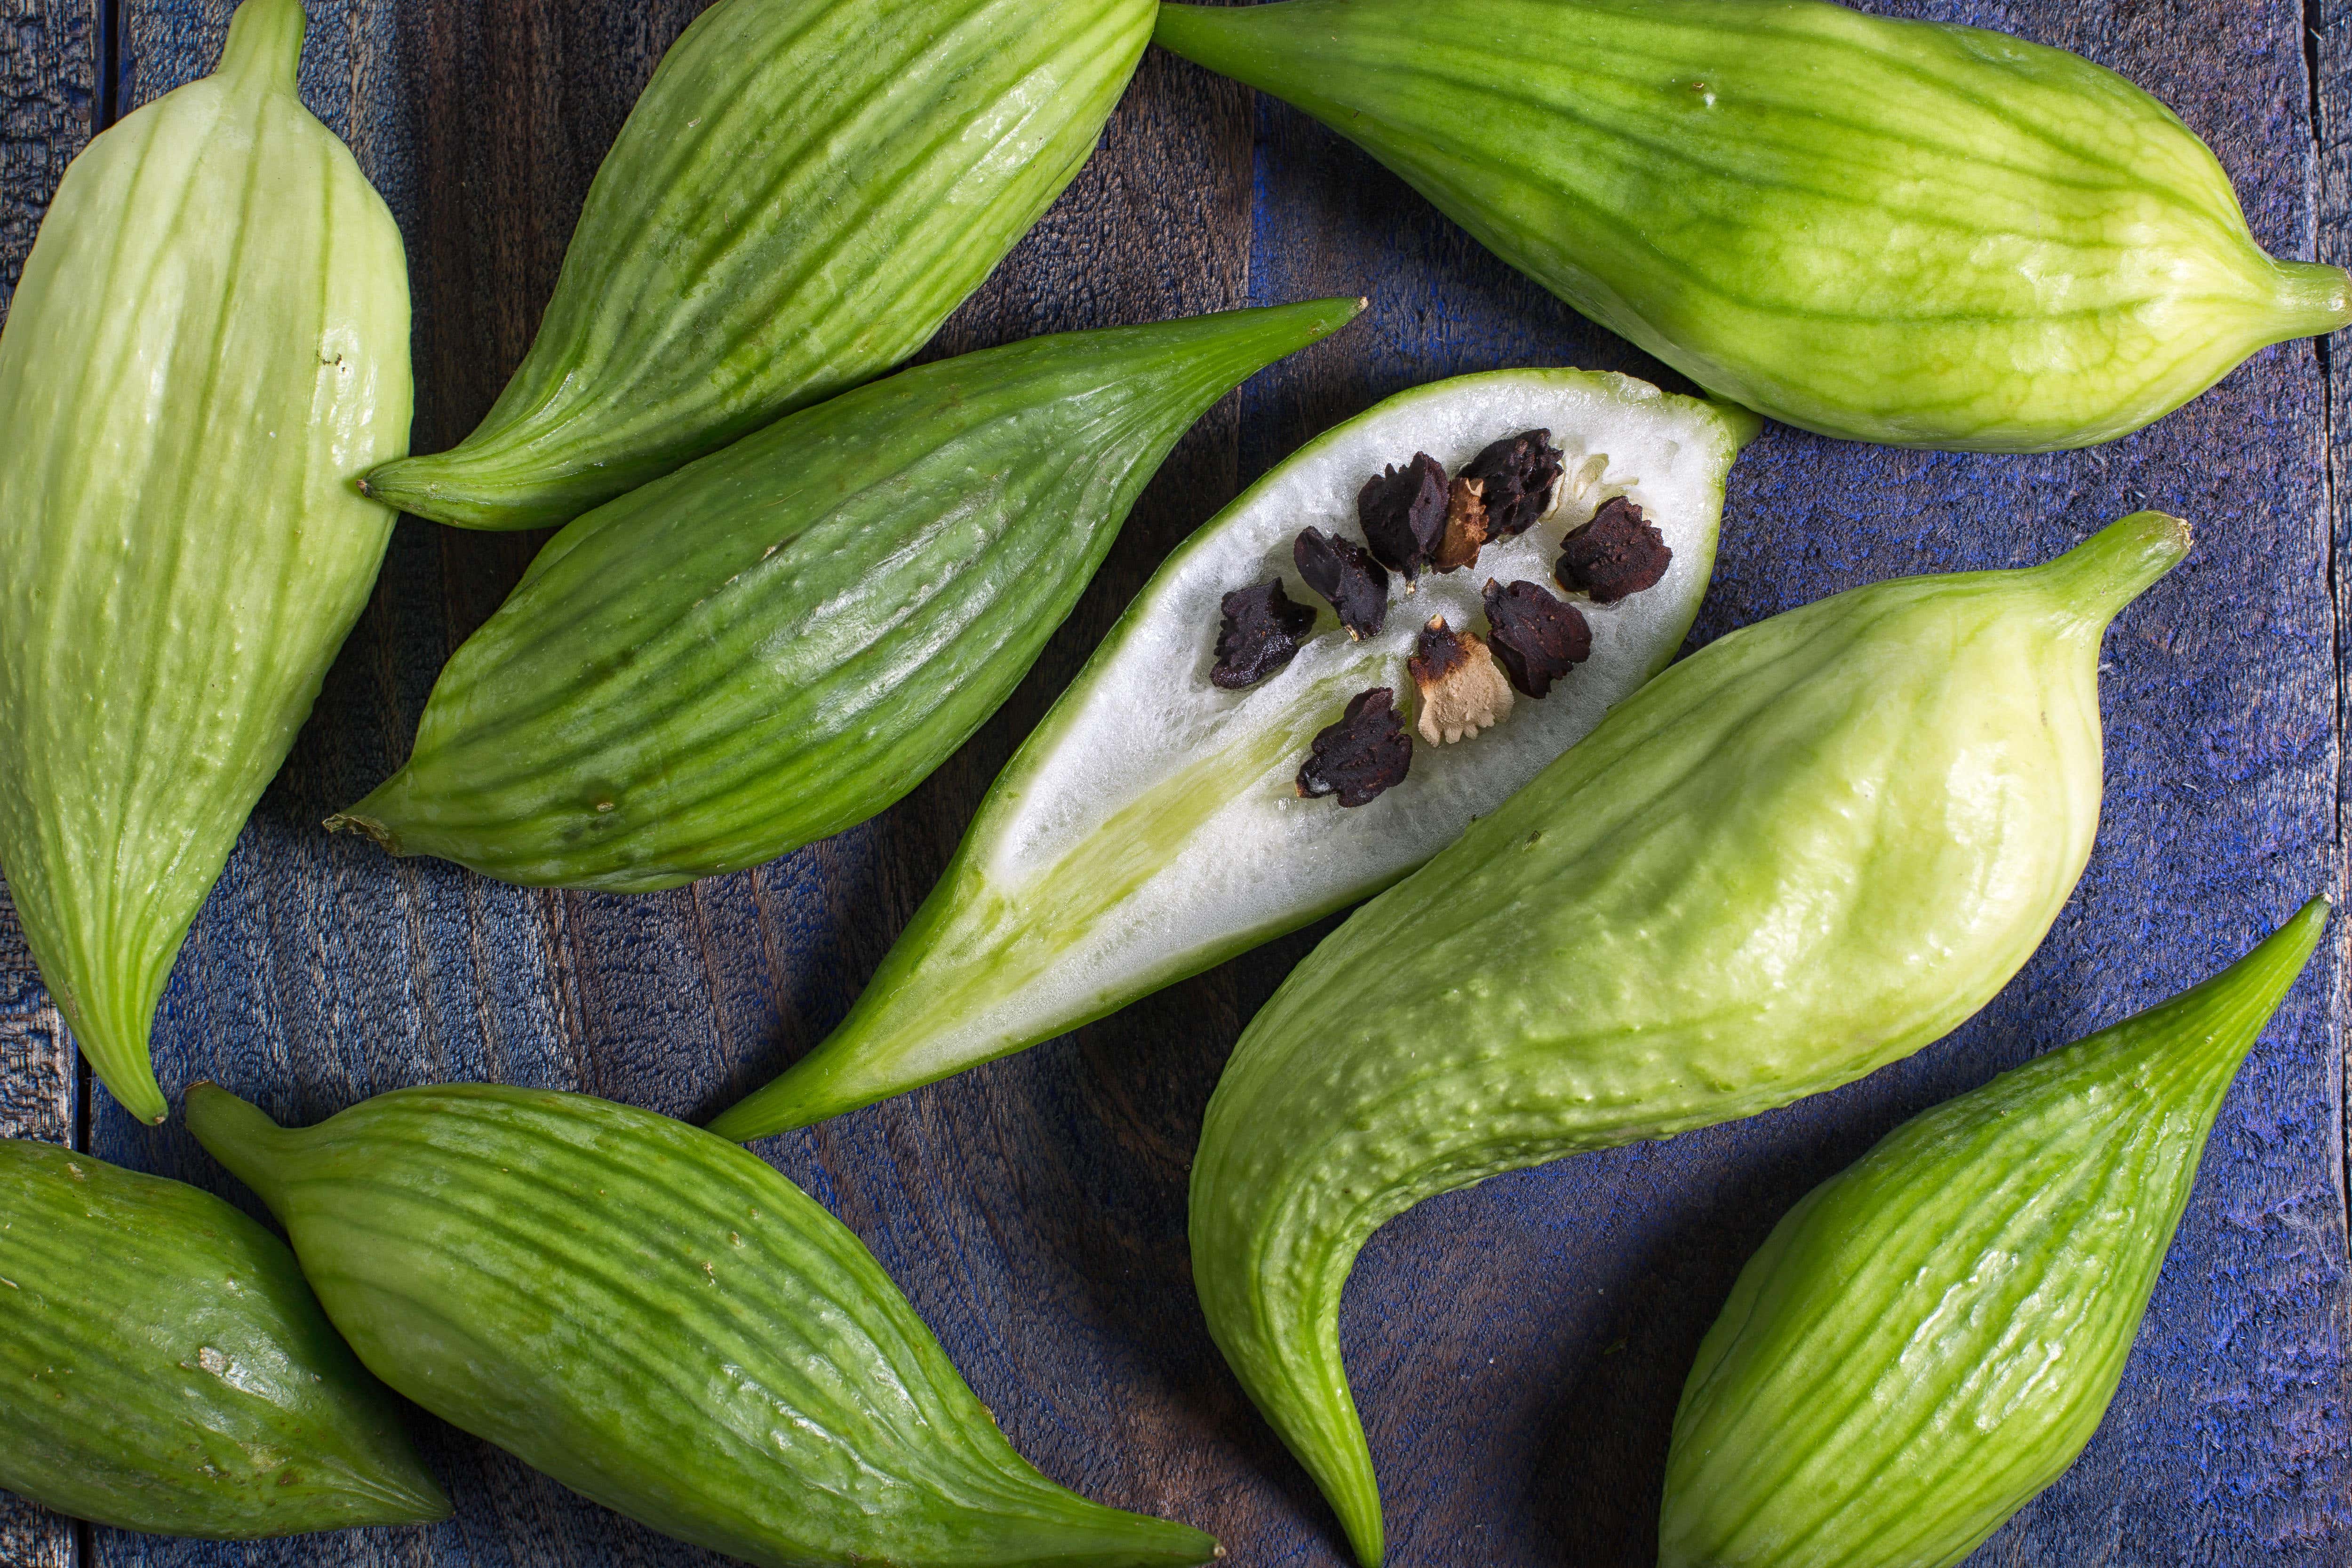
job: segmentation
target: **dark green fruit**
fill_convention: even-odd
[[[803,412],[577,520],[548,544],[508,601],[454,656],[435,685],[407,766],[330,825],[367,833],[394,852],[435,854],[510,882],[639,893],[758,863],[862,821],[898,800],[961,745],[1014,688],[1108,551],[1136,497],[1181,434],[1211,404],[1252,372],[1351,320],[1361,301],[1323,301],[1039,339],[920,367]]]
[[[829,1564],[1171,1568],[1208,1561],[1215,1542],[1186,1526],[1098,1506],[1050,1482],[1014,1453],[911,1308],[854,1234],[770,1166],[728,1142],[668,1118],[583,1096],[477,1084],[386,1092],[304,1131],[284,1130],[228,1092],[205,1083],[188,1092],[190,1127],[283,1221],[325,1308],[364,1363],[409,1398],[592,1498],[667,1533],[771,1568]]]
[[[450,1507],[413,1452],[393,1397],[361,1366],[327,1321],[284,1242],[221,1198],[178,1182],[131,1172],[48,1144],[0,1140],[0,1487],[63,1513],[129,1530],[230,1540],[442,1519]]]
[[[1150,34],[1153,0],[722,0],[701,14],[667,54],[596,175],[532,347],[489,414],[456,449],[385,465],[368,476],[370,492],[407,511],[470,528],[511,528],[558,525],[776,419],[862,382],[917,350],[1033,225],[1087,161]]]
[[[2242,961],[2184,995],[2014,1071],[1904,1125],[1791,1209],[1747,1267],[1700,1350],[1676,1416],[1660,1525],[1660,1568],[1953,1568],[2075,1460],[2112,1401],[2222,1100],[2246,1054],[2305,967],[2326,923],[2328,905],[2315,900]]]

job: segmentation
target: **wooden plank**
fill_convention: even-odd
[[[68,163],[98,128],[102,110],[96,69],[100,21],[93,0],[0,0],[0,325],[4,320],[41,216]],[[38,978],[15,915],[0,883],[0,1136],[71,1143],[79,1113],[78,1067],[68,1034]],[[67,1568],[79,1560],[74,1523],[0,1493],[0,1563],[29,1568]]]
[[[2339,870],[2335,647],[2320,455],[2324,386],[2313,350],[2289,345],[2156,431],[2098,453],[2014,460],[1887,453],[1773,432],[1739,469],[1719,587],[1700,635],[1878,575],[2037,558],[2143,497],[2200,518],[2208,544],[2109,643],[2110,815],[2091,874],[2047,949],[2003,999],[1950,1041],[1853,1090],[1742,1126],[1528,1173],[1424,1207],[1376,1239],[1349,1299],[1349,1350],[1382,1466],[1401,1563],[1647,1563],[1666,1423],[1692,1349],[1738,1265],[1786,1204],[1901,1117],[2212,968]],[[208,1074],[305,1121],[396,1082],[475,1077],[573,1087],[700,1115],[810,1045],[836,1019],[934,876],[989,778],[1160,555],[1250,476],[1313,432],[1401,385],[1510,362],[1643,363],[1486,256],[1364,159],[1286,112],[1154,54],[1081,181],[933,350],[1237,303],[1370,290],[1376,317],[1275,372],[1204,421],[1150,491],[1098,582],[1003,713],[924,788],[871,825],[756,872],[644,900],[530,894],[320,835],[315,823],[398,761],[438,664],[510,586],[532,544],[404,523],[373,605],[194,934],[158,1031],[166,1086]],[[1338,1563],[1323,1507],[1234,1387],[1198,1322],[1183,1242],[1183,1184],[1202,1105],[1232,1040],[1312,935],[1273,946],[1042,1050],[768,1146],[779,1164],[866,1236],[1024,1452],[1072,1485],[1215,1528],[1239,1562]],[[2340,1563],[2347,1545],[2337,975],[2306,986],[2234,1095],[2116,1416],[2075,1472],[1986,1549],[1981,1563]],[[692,0],[362,0],[314,11],[305,96],[355,147],[404,225],[417,296],[420,446],[462,435],[524,348],[593,162]],[[1981,20],[2084,49],[2158,89],[2218,145],[2273,248],[2307,254],[2313,239],[2299,16],[2284,1],[2004,6],[1953,1],[1915,11]],[[461,1512],[449,1526],[225,1548],[102,1532],[93,1561],[168,1564],[709,1563],[601,1511],[481,1446],[420,1418],[419,1434]],[[134,102],[209,67],[228,0],[130,0],[122,67]],[[131,1127],[100,1097],[94,1135],[104,1155],[238,1193],[177,1131]]]
[[[2110,633],[2104,677],[2109,758],[2105,821],[2089,872],[2046,946],[1995,1005],[1939,1046],[1849,1089],[1749,1123],[1523,1173],[1422,1207],[1377,1236],[1350,1283],[1342,1328],[1384,1484],[1396,1562],[1649,1564],[1671,1414],[1697,1343],[1746,1259],[1793,1201],[1903,1119],[2045,1049],[2159,999],[2231,958],[2312,894],[2339,890],[2336,638],[2322,454],[2325,387],[2311,344],[2273,349],[2193,406],[2133,439],[2082,454],[2004,458],[1896,452],[1771,430],[1735,469],[1721,562],[1696,640],[1846,587],[1898,574],[2041,560],[2112,517],[2149,503],[2198,521],[2200,550]],[[2352,1552],[2342,1400],[2346,1385],[2339,960],[2330,952],[2258,1050],[2232,1094],[2113,1414],[2077,1467],[1976,1555],[1976,1564],[2342,1563]],[[1370,351],[1312,374],[1278,369],[1244,415],[1253,465],[1396,388],[1447,373],[1525,362],[1614,367],[1684,385],[1502,267],[1367,158],[1291,110],[1262,108],[1257,297],[1365,287],[1376,299]],[[2300,11],[2294,3],[2058,5],[1930,0],[1864,8],[1991,26],[2086,53],[2156,91],[2217,147],[2262,241],[2280,255],[2312,255],[2311,150]],[[1339,1563],[1321,1504],[1254,1537],[1265,1561]],[[1243,1481],[1276,1515],[1304,1493],[1295,1467]],[[1247,1426],[1220,1434],[1254,1455]]]

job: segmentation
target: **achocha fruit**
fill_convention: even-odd
[[[547,545],[507,602],[454,655],[434,686],[407,765],[330,825],[368,834],[394,853],[431,853],[510,882],[638,893],[753,865],[866,820],[914,787],[971,736],[1021,680],[1108,551],[1135,499],[1181,433],[1216,400],[1256,370],[1347,323],[1363,302],[1336,299],[1043,338],[916,368],[796,414],[575,521]]]
[[[2174,999],[2024,1066],[1907,1123],[1785,1217],[1744,1270],[1698,1354],[1675,1419],[1660,1525],[1662,1568],[1955,1568],[2019,1509],[2063,1473],[2091,1437],[2115,1394],[2223,1097],[2248,1051],[2304,967],[2326,923],[2328,905],[2315,900],[2237,965]]]
[[[2166,107],[2120,77],[2072,54],[1979,28],[1877,17],[1805,0],[1292,0],[1238,7],[1163,5],[1155,38],[1171,51],[1289,101],[1365,148],[1507,262],[1717,395],[1824,434],[1905,445],[2009,452],[2078,447],[2122,437],[2193,398],[2261,347],[2352,322],[2352,278],[2336,267],[2272,260],[2253,243],[2229,180],[2212,154]]]
[[[166,1106],[149,1061],[150,1024],[181,942],[262,791],[283,761],[373,582],[394,515],[353,488],[360,473],[405,448],[411,411],[408,298],[402,238],[342,143],[302,108],[294,79],[305,24],[300,0],[248,0],[236,13],[219,70],[140,110],[98,137],[68,170],[30,254],[0,340],[0,867],[48,989],[97,1074],[134,1116],[160,1122]]]
[[[222,1199],[182,1183],[128,1171],[50,1144],[0,1140],[0,1488],[65,1514],[126,1530],[229,1540],[446,1519],[450,1507],[413,1451],[394,1399],[354,1359],[324,1316],[284,1242]]]
[[[1528,786],[1410,877],[1361,909],[1302,962],[1246,1030],[1211,1099],[1190,1186],[1195,1281],[1213,1334],[1244,1386],[1325,1491],[1366,1565],[1381,1554],[1380,1503],[1336,1333],[1342,1286],[1365,1239],[1385,1220],[1429,1196],[1575,1152],[1654,1138],[1757,1113],[1851,1081],[1928,1043],[1985,1005],[2037,946],[2082,873],[2103,793],[2096,665],[2106,622],[2187,552],[2189,531],[2176,518],[2141,512],[2040,569],[1911,579],[1856,590],[1730,633],[1647,684]]]
[[[1669,661],[1687,632],[1711,574],[1727,469],[1757,426],[1747,412],[1671,394],[1622,375],[1532,369],[1462,377],[1403,392],[1317,438],[1266,475],[1168,559],[992,788],[951,864],[843,1026],[777,1081],[721,1115],[711,1130],[741,1140],[815,1121],[1045,1040],[1377,891],[1454,840],[1473,817],[1494,809]],[[1493,624],[1506,597],[1558,619],[1586,638],[1557,688],[1529,679],[1500,722],[1461,744],[1411,743],[1410,776],[1357,810],[1302,795],[1297,775],[1316,737],[1364,690],[1388,689],[1399,714],[1414,702],[1409,664],[1434,616],[1512,654],[1510,629]],[[1410,593],[1364,557],[1359,503],[1366,481],[1411,458],[1470,477],[1502,503],[1503,482],[1479,479],[1480,458],[1533,430],[1555,454],[1523,527],[1472,549],[1454,570],[1431,561]],[[1564,602],[1554,571],[1563,535],[1584,528],[1612,502],[1635,505],[1672,559],[1657,582],[1616,604]],[[1286,601],[1318,607],[1277,669],[1241,686],[1220,683],[1214,666],[1227,599],[1271,576]]]
[[[720,0],[695,20],[667,54],[596,175],[532,347],[488,415],[456,449],[384,465],[367,476],[370,491],[405,511],[474,528],[556,526],[798,409],[859,383],[917,350],[1044,213],[1089,156],[1150,37],[1154,0]]]
[[[283,1223],[328,1314],[362,1360],[401,1394],[594,1500],[664,1532],[766,1568],[887,1563],[911,1568],[1181,1568],[1215,1556],[1215,1542],[1192,1528],[1092,1503],[1051,1482],[1015,1454],[919,1319],[855,1235],[768,1165],[726,1141],[665,1117],[584,1096],[467,1083],[393,1091],[301,1131],[286,1130],[225,1090],[200,1083],[186,1097],[190,1129]]]

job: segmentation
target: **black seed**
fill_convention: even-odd
[[[1484,588],[1485,609],[1489,623],[1488,645],[1515,688],[1530,697],[1545,697],[1553,684],[1591,655],[1591,627],[1580,611],[1536,583],[1518,580],[1506,587],[1490,579]]]
[[[1448,505],[1448,484],[1444,467],[1425,453],[1419,453],[1402,471],[1390,465],[1382,476],[1368,481],[1359,494],[1360,520],[1373,557],[1413,583],[1443,538]]]
[[[1621,496],[1604,504],[1590,522],[1568,535],[1554,575],[1563,588],[1587,592],[1595,603],[1609,604],[1654,585],[1663,578],[1673,557],[1657,528],[1644,521],[1641,507]]]
[[[1536,429],[1490,444],[1460,470],[1461,477],[1481,481],[1490,539],[1517,537],[1540,519],[1550,506],[1555,488],[1563,473],[1562,451],[1550,445],[1548,429]]]
[[[1289,600],[1279,579],[1225,593],[1221,601],[1223,620],[1216,643],[1217,662],[1210,674],[1213,685],[1232,691],[1250,686],[1283,667],[1297,654],[1300,641],[1313,629],[1314,611]]]
[[[1393,707],[1393,690],[1380,686],[1360,694],[1349,702],[1341,719],[1320,731],[1311,742],[1311,754],[1297,773],[1297,787],[1299,796],[1313,798],[1337,793],[1341,807],[1361,807],[1408,776],[1412,744]]]
[[[1365,549],[1346,538],[1326,535],[1312,526],[1300,532],[1294,543],[1294,561],[1307,585],[1328,601],[1351,637],[1358,640],[1378,634],[1383,627],[1389,595],[1389,573]]]

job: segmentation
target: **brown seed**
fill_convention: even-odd
[[[1384,566],[1404,576],[1409,591],[1443,536],[1446,517],[1448,487],[1444,468],[1426,453],[1418,453],[1403,470],[1390,465],[1382,476],[1369,480],[1359,494],[1360,522],[1373,556]]]
[[[1490,520],[1483,504],[1483,483],[1475,479],[1456,477],[1451,485],[1444,529],[1431,563],[1441,573],[1472,566],[1488,538]]]
[[[1519,580],[1505,587],[1490,578],[1483,592],[1492,652],[1517,690],[1533,698],[1545,697],[1553,683],[1590,656],[1591,627],[1578,608],[1559,599],[1538,584]]]
[[[1307,585],[1328,601],[1352,639],[1358,640],[1378,634],[1383,628],[1389,596],[1389,573],[1364,548],[1342,537],[1328,536],[1311,526],[1301,532],[1294,541],[1294,561]]]
[[[1605,502],[1591,521],[1566,536],[1554,576],[1563,588],[1587,592],[1595,604],[1612,603],[1653,586],[1663,578],[1672,559],[1672,552],[1655,526],[1645,522],[1641,507],[1622,496]]]
[[[1416,652],[1407,662],[1420,695],[1419,733],[1432,744],[1450,743],[1471,737],[1497,723],[1509,713],[1514,701],[1511,688],[1483,640],[1451,629],[1441,615],[1431,619],[1419,635]]]
[[[1223,619],[1215,648],[1217,661],[1211,673],[1212,683],[1221,689],[1236,690],[1249,686],[1279,670],[1296,655],[1301,640],[1312,631],[1315,612],[1289,600],[1279,579],[1223,594],[1221,605]]]
[[[1515,538],[1540,519],[1549,508],[1562,471],[1563,452],[1550,444],[1549,429],[1535,429],[1491,444],[1462,467],[1461,476],[1481,481],[1491,538]]]
[[[1300,797],[1316,798],[1337,793],[1341,807],[1360,807],[1408,776],[1412,743],[1393,706],[1393,690],[1377,686],[1351,698],[1340,720],[1318,732],[1311,743],[1310,755],[1297,773],[1297,789]]]

